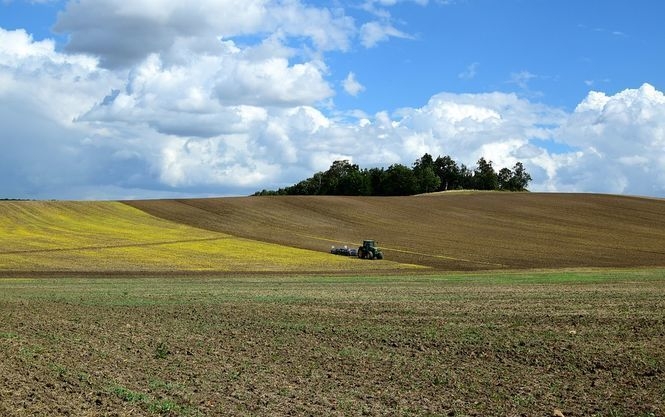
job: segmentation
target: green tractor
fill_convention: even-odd
[[[369,260],[378,259],[383,259],[383,254],[381,250],[376,246],[374,240],[364,240],[363,245],[358,248],[357,253],[358,258],[365,259],[371,259]]]

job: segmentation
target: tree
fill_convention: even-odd
[[[377,196],[386,195],[384,188],[386,173],[383,168],[372,168],[367,171],[368,182],[368,186],[370,191],[369,195],[375,195]]]
[[[483,190],[497,190],[499,187],[498,177],[492,165],[491,161],[487,162],[483,156],[477,161],[477,167],[474,171],[473,179],[474,185],[476,189]]]
[[[491,162],[482,157],[478,160],[477,167],[472,171],[463,164],[459,165],[449,156],[434,158],[426,152],[422,157],[415,161],[412,169],[400,164],[391,165],[387,170],[383,168],[360,169],[358,165],[352,164],[347,160],[334,161],[327,171],[315,173],[312,177],[276,191],[263,190],[253,195],[374,195],[378,196],[393,195],[410,195],[431,192],[438,190],[465,189],[524,191],[532,179],[524,168],[521,162],[517,162],[513,169],[502,168],[497,175]]]
[[[511,185],[511,181],[513,177],[513,173],[510,169],[506,168],[503,168],[499,171],[498,176],[498,181],[499,189],[502,190],[510,190]]]
[[[368,178],[366,174],[358,169],[347,172],[347,173],[339,179],[337,194],[342,195],[368,195],[370,194]]]
[[[394,196],[412,195],[417,193],[418,187],[417,179],[413,171],[409,168],[400,164],[392,164],[386,171],[384,181],[384,191],[385,195]]]
[[[474,172],[469,169],[465,164],[461,164],[459,171],[459,186],[456,188],[463,189],[472,189],[475,187],[474,180]]]
[[[350,163],[348,160],[338,160],[333,162],[328,170],[323,173],[321,180],[320,188],[316,194],[329,195],[335,195],[340,194],[340,183],[344,181],[344,178],[354,171],[358,171],[359,167]]]
[[[460,188],[460,169],[455,161],[449,156],[440,157],[440,155],[434,162],[435,172],[440,180],[440,184],[439,189],[444,191]]]
[[[416,178],[418,193],[427,193],[436,191],[440,188],[441,181],[435,172],[435,164],[432,156],[426,153],[421,158],[414,163],[413,168],[413,172]]]
[[[526,171],[522,163],[523,162],[517,162],[513,168],[512,173],[513,173],[512,177],[509,182],[510,184],[509,191],[525,191],[532,179],[531,175]]]

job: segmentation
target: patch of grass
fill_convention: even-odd
[[[155,350],[154,357],[158,359],[163,359],[167,357],[171,352],[169,349],[168,345],[164,342],[162,341],[156,346]]]
[[[171,391],[177,388],[178,386],[179,385],[173,383],[173,382],[164,381],[160,379],[151,379],[149,383],[149,387],[153,390],[160,390]]]
[[[146,394],[134,391],[131,390],[119,385],[114,385],[116,386],[111,387],[110,391],[122,400],[128,402],[139,402],[143,403],[148,401],[148,397]]]
[[[131,390],[119,385],[115,385],[110,388],[110,392],[125,402],[137,404],[152,414],[186,416],[198,417],[203,415],[195,408],[182,406],[172,399],[166,398],[156,399],[144,393]]]
[[[59,364],[55,364],[51,366],[52,371],[56,374],[59,379],[63,379],[67,374],[68,372],[67,367]]]

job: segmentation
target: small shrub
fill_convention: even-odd
[[[155,350],[155,358],[159,359],[163,359],[165,358],[171,353],[169,349],[167,344],[164,342],[160,342],[157,346]]]

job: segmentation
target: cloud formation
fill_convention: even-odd
[[[343,82],[343,87],[347,94],[353,96],[357,96],[361,92],[365,90],[365,87],[357,81],[355,74],[350,71],[346,78]]]
[[[580,150],[580,156],[560,169],[557,189],[590,189],[601,192],[665,196],[665,156],[662,151],[665,147],[665,95],[647,83],[637,89],[628,89],[611,96],[601,92],[591,92],[576,108],[557,132],[557,137],[566,138],[566,142]]]
[[[278,33],[288,37],[308,39],[311,46],[319,50],[346,50],[350,45],[354,30],[353,20],[343,14],[336,14],[331,10],[307,6],[298,1],[246,0],[240,8],[235,0],[201,0],[194,4],[169,0],[139,0],[128,2],[121,0],[81,0],[68,3],[65,11],[60,14],[54,29],[58,32],[69,34],[70,38],[67,48],[68,52],[89,54],[100,58],[101,65],[114,68],[132,66],[151,54],[159,54],[163,57],[182,58],[179,52],[185,47],[186,53],[217,54],[221,47],[217,40],[231,37],[267,33]]]
[[[336,159],[349,159],[363,167],[410,164],[425,153],[449,156],[472,167],[481,155],[503,168],[521,160],[534,178],[532,190],[588,191],[665,196],[665,96],[649,84],[613,94],[590,92],[571,113],[507,93],[464,94],[438,93],[420,106],[380,111],[372,115],[334,109],[335,86],[326,61],[326,50],[345,51],[357,44],[372,48],[388,37],[409,37],[393,27],[388,16],[359,23],[340,10],[319,8],[296,1],[249,1],[244,8],[233,7],[231,0],[205,0],[185,9],[180,2],[165,0],[127,2],[116,0],[85,0],[70,2],[58,18],[56,29],[69,35],[70,43],[60,52],[51,40],[35,41],[24,30],[0,30],[0,93],[1,109],[0,197],[41,198],[121,198],[208,195],[240,195],[290,185],[328,167]],[[357,95],[364,88],[350,71],[341,86],[348,94]],[[395,5],[393,0],[368,2],[373,9]],[[514,81],[528,82],[532,75],[517,74]],[[475,63],[464,74],[475,72]]]

